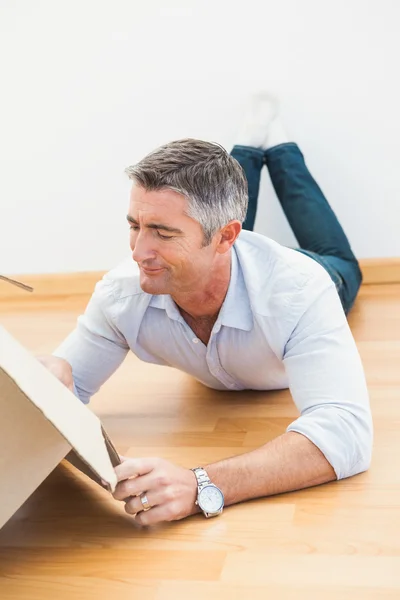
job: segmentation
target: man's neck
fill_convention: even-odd
[[[195,290],[188,292],[173,294],[172,297],[179,308],[183,316],[187,315],[194,320],[205,321],[215,321],[223,303],[229,287],[231,270],[231,261],[229,257],[222,266],[211,274],[209,279],[201,290]]]

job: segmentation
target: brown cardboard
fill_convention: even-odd
[[[96,481],[103,480],[111,491],[115,489],[117,478],[113,467],[120,462],[118,454],[103,429],[100,420],[71,392],[0,325],[0,528],[6,522],[66,455],[69,461]]]

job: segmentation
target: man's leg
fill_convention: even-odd
[[[257,95],[252,97],[247,108],[239,130],[236,134],[236,144],[230,154],[237,160],[244,170],[248,184],[248,192],[249,200],[246,218],[243,224],[242,228],[253,231],[256,215],[260,182],[261,170],[264,164],[264,153],[263,144],[269,125],[277,115],[277,104],[264,95]]]
[[[243,224],[242,228],[252,231],[254,228],[254,224],[256,216],[259,190],[261,170],[264,164],[264,150],[247,146],[235,145],[231,153],[232,156],[237,160],[244,170],[248,184],[248,192],[249,200],[246,218]]]
[[[354,303],[362,278],[358,262],[352,251],[348,240],[337,218],[326,199],[322,191],[310,173],[305,163],[303,155],[296,144],[285,142],[266,149],[264,156],[270,175],[272,183],[287,219],[300,246],[299,250],[316,260],[326,269],[335,283],[346,314]]]
[[[270,174],[271,180],[286,217],[298,241],[300,248],[323,255],[332,255],[348,260],[356,260],[347,238],[335,215],[320,188],[310,173],[305,163],[303,155],[296,143],[284,143],[269,149],[265,152],[265,161]]]
[[[362,276],[358,262],[352,251],[348,240],[338,220],[317,183],[308,170],[301,152],[297,145],[289,140],[279,117],[275,116],[264,130],[264,139],[262,146],[266,165],[269,171],[272,183],[287,219],[300,246],[298,250],[309,256],[321,264],[327,271],[336,285],[344,310],[347,314],[354,302],[362,280]],[[264,96],[258,99],[258,115],[268,110],[265,105],[273,106],[277,115],[277,101]]]
[[[298,146],[288,140],[286,133],[278,116],[278,102],[265,93],[253,97],[238,136],[238,144],[231,153],[242,164],[249,182],[249,203],[248,216],[244,224],[245,228],[253,229],[256,214],[260,175],[259,153],[263,150],[265,163],[268,167],[273,185],[286,216],[300,245],[300,251],[320,263],[328,272],[335,284],[345,312],[348,313],[355,300],[362,278],[358,262],[353,253],[346,236],[341,226],[318,185],[309,172]]]

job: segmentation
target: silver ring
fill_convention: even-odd
[[[152,507],[149,503],[145,492],[140,495],[140,498],[143,508],[144,511],[147,511],[151,509]]]

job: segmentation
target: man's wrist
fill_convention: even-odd
[[[197,479],[194,472],[190,468],[189,471],[191,475],[191,476],[193,487],[193,491],[191,494],[191,501],[192,499],[191,506],[192,504],[191,510],[188,515],[189,516],[197,514],[201,512],[201,511],[200,507],[196,504],[196,502],[198,495],[198,484]]]
[[[224,506],[224,495],[222,491],[211,479],[207,470],[203,467],[196,467],[191,469],[195,476],[198,494],[197,497],[196,504],[206,517],[211,517],[216,516],[222,513]]]

